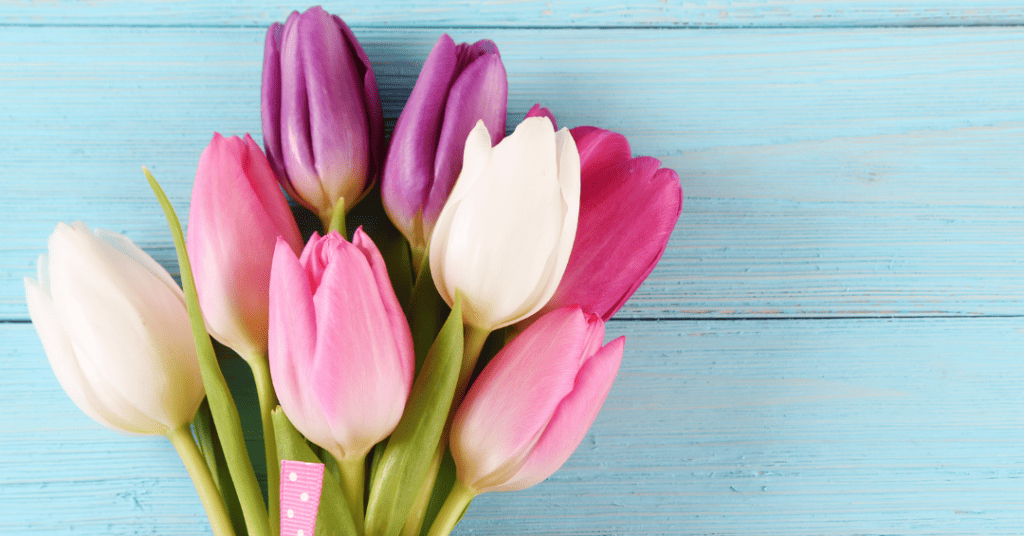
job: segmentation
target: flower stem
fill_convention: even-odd
[[[435,449],[435,453],[430,463],[426,478],[410,510],[409,515],[401,529],[400,536],[417,536],[421,533],[423,524],[434,488],[444,451],[447,444],[443,438]]]
[[[340,471],[342,488],[350,510],[352,518],[360,535],[364,530],[364,512],[363,501],[365,481],[365,456],[354,456],[350,458],[337,460]]]
[[[428,536],[448,536],[458,523],[476,494],[473,490],[467,487],[457,480],[456,480],[452,489],[429,531]]]
[[[188,425],[188,423],[166,433],[168,438],[176,449],[191,477],[204,507],[214,533],[218,536],[234,536],[234,532],[229,514],[203,456],[195,442]]]
[[[322,221],[326,234],[336,230],[341,236],[348,239],[345,218],[345,199],[341,196],[334,206],[333,211],[329,214],[322,215]]]
[[[470,380],[474,371],[482,349],[491,331],[466,324],[464,336],[464,349],[462,365],[452,404],[452,414],[457,409],[469,386]]]
[[[263,431],[268,489],[268,499],[269,521],[272,536],[278,536],[280,529],[279,515],[280,511],[280,462],[278,461],[272,412],[278,403],[271,379],[267,355],[256,355],[247,360],[252,370],[257,389]]]

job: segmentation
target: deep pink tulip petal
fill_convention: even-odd
[[[453,421],[452,452],[459,470],[459,479],[478,491],[503,483],[518,471],[562,400],[572,392],[589,325],[579,308],[563,308],[542,317],[502,349],[483,370],[468,392]],[[473,474],[464,474],[470,467]]]
[[[631,150],[628,142],[623,135],[608,130],[587,126],[582,126],[570,130],[580,154],[581,168],[581,176],[585,184],[588,180],[592,182],[600,178],[599,174],[603,169],[620,164],[631,159]]]
[[[280,128],[281,96],[281,53],[280,48],[284,26],[280,23],[273,23],[268,29],[265,40],[264,61],[262,74],[261,111],[263,138],[267,156],[277,176],[283,178],[287,183],[287,174],[284,167],[283,152]]]
[[[545,310],[568,305],[580,305],[584,310],[597,313],[606,320],[616,313],[655,267],[662,254],[681,211],[682,194],[676,173],[668,169],[659,171],[660,161],[649,157],[640,157],[585,177],[582,185],[580,219],[572,254],[561,283]]]
[[[546,479],[565,463],[582,441],[595,419],[611,388],[621,363],[624,347],[625,337],[618,337],[587,360],[579,371],[572,392],[561,401],[540,438],[534,446],[528,459],[515,476],[495,490],[509,491],[527,488]]]
[[[274,253],[269,293],[270,311],[268,340],[269,344],[268,356],[272,382],[283,410],[296,427],[305,435],[318,444],[331,436],[318,404],[311,395],[308,383],[313,364],[317,339],[316,326],[317,322],[310,282],[302,266],[289,245],[283,240],[278,240]]]
[[[479,120],[483,120],[491,137],[492,147],[504,137],[506,115],[505,111],[508,89],[506,72],[499,56],[495,53],[479,56],[459,74],[449,93],[434,164],[433,182],[423,208],[424,221],[435,222],[454,185],[462,168],[462,160],[468,135]]]
[[[553,114],[548,108],[544,107],[537,103],[528,111],[525,117],[527,118],[532,117],[547,117],[551,122],[554,130],[558,131],[557,122]]]
[[[269,234],[275,233],[286,240],[297,255],[302,251],[303,245],[301,234],[287,201],[282,193],[274,171],[251,136],[247,133],[243,140],[246,147],[245,158],[242,163],[245,175],[264,212],[269,219],[271,230]],[[264,258],[269,258],[273,254],[268,250]],[[272,247],[277,238],[267,241]],[[250,256],[257,256],[257,252],[250,252]]]
[[[415,221],[425,202],[433,177],[434,160],[449,87],[456,72],[456,45],[447,34],[442,34],[428,56],[407,102],[396,124],[392,137],[393,141],[387,155],[384,178],[382,182],[382,193],[390,216],[401,229],[414,229]]]
[[[399,353],[373,272],[362,251],[346,242],[336,233],[331,233],[322,240],[335,242],[323,251],[330,257],[313,299],[317,315],[317,337],[316,358],[311,370],[308,387],[319,402],[335,439],[346,449],[341,455],[346,457],[363,454],[385,435],[391,432],[401,415],[408,393],[408,387],[396,379],[405,377],[404,367],[395,356]]]

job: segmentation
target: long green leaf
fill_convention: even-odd
[[[270,536],[269,521],[258,483],[247,453],[238,411],[219,366],[209,335],[206,331],[180,222],[167,196],[147,168],[143,167],[143,171],[163,209],[175,244],[186,302],[199,361],[202,379],[210,405],[214,423],[220,436],[228,468],[241,504],[249,536]]]
[[[415,381],[402,418],[390,438],[372,481],[366,519],[367,534],[378,536],[393,536],[399,533],[406,520],[426,477],[444,429],[458,379],[463,347],[461,297],[457,295],[452,311],[427,355],[423,367]]]

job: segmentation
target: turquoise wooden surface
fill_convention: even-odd
[[[1020,534],[1024,525],[1024,359],[1024,9],[1012,2],[614,2],[593,0],[568,2],[499,2],[326,4],[353,24],[377,71],[388,120],[396,118],[428,51],[442,30],[463,41],[488,37],[497,41],[510,76],[510,124],[536,102],[545,103],[565,125],[594,124],[626,133],[636,154],[654,155],[679,172],[687,199],[664,261],[607,330],[628,338],[623,370],[591,433],[560,473],[526,492],[484,495],[474,501],[458,534]],[[72,405],[53,378],[24,307],[22,286],[56,221],[77,220],[125,233],[176,272],[167,228],[139,169],[149,165],[184,215],[199,153],[214,132],[259,134],[259,82],[264,27],[307,5],[264,2],[56,2],[0,2],[0,169],[4,171],[0,218],[0,534],[209,534],[208,525],[189,478],[166,440],[122,437],[93,423]]]

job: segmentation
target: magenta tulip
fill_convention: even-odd
[[[652,157],[632,158],[629,143],[621,134],[590,126],[569,129],[579,150],[581,171],[581,195],[579,220],[572,252],[562,280],[550,301],[537,315],[565,306],[578,305],[585,311],[595,313],[607,321],[623,306],[656,266],[662,255],[681,212],[683,196],[677,173],[669,168],[660,168],[662,162]],[[526,116],[545,116],[555,122],[549,111],[536,105]]]
[[[422,252],[426,248],[438,217],[460,172],[467,137],[478,120],[482,120],[490,134],[492,147],[504,137],[508,86],[506,74],[496,45],[489,40],[457,44],[446,34],[442,34],[427,58],[407,103],[396,124],[385,163],[382,179],[382,194],[385,207],[391,219],[407,238],[415,251]]]
[[[360,458],[374,445],[393,431],[402,414],[413,380],[414,356],[411,335],[401,307],[391,286],[383,260],[376,246],[360,227],[350,244],[335,231],[322,237],[314,233],[298,259],[285,240],[279,240],[274,255],[270,289],[269,359],[272,381],[285,414],[302,434],[340,460]]]
[[[209,332],[218,340],[249,360],[265,356],[267,351],[268,293],[272,255],[279,236],[296,253],[302,249],[301,235],[268,161],[250,136],[225,138],[216,132],[211,142],[201,155],[193,188],[188,228],[187,247],[193,270],[196,287]]]
[[[335,203],[344,196],[346,209],[355,205],[377,177],[383,148],[383,123],[381,105],[374,73],[367,56],[351,31],[339,17],[331,15],[318,6],[301,13],[292,12],[285,24],[275,23],[266,32],[261,105],[264,140],[268,156],[286,191],[301,204],[314,212],[324,221],[329,221]]]
[[[485,368],[470,389],[455,416],[450,439],[451,450],[457,467],[457,478],[462,485],[476,493],[524,489],[543,481],[562,465],[581,442],[609,392],[621,362],[625,337],[617,338],[602,348],[605,324],[597,315],[583,313],[577,306],[554,310],[541,317],[499,352]]]

